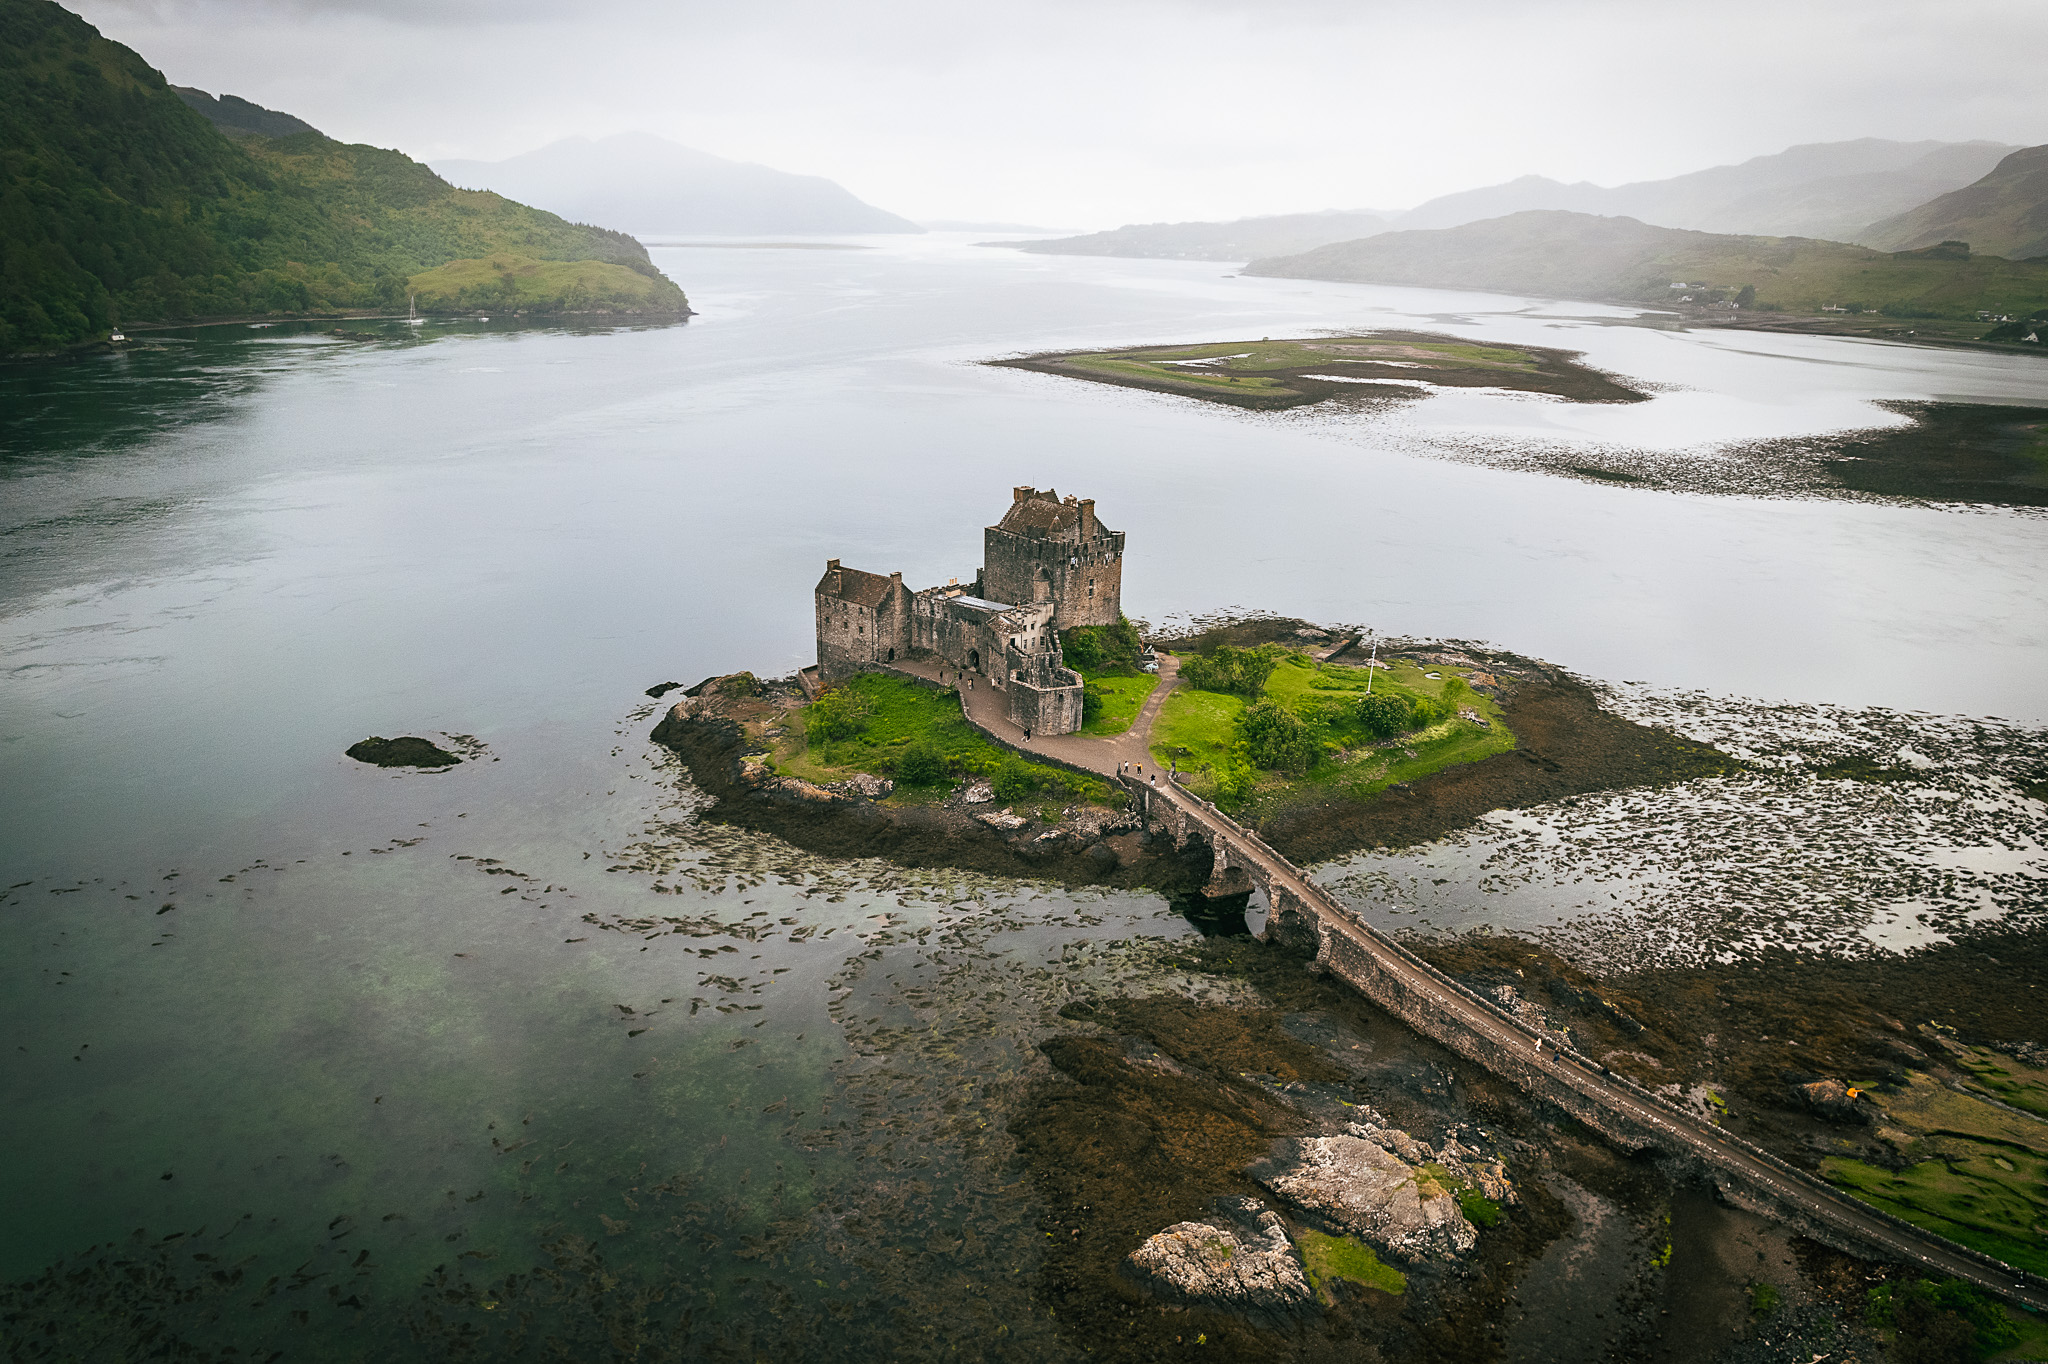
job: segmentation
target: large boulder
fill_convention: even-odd
[[[1261,1184],[1313,1220],[1390,1252],[1411,1258],[1446,1258],[1464,1254],[1476,1245],[1477,1231],[1463,1213],[1456,1191],[1439,1172],[1425,1167],[1428,1150],[1405,1133],[1354,1126],[1343,1135],[1285,1139],[1273,1156],[1253,1166],[1251,1172]],[[1408,1147],[1408,1160],[1394,1148]]]
[[[1127,1257],[1127,1267],[1159,1296],[1175,1302],[1214,1308],[1268,1321],[1283,1318],[1313,1306],[1314,1296],[1303,1265],[1279,1216],[1250,1200],[1226,1200],[1223,1213],[1209,1222],[1179,1222],[1151,1237]]]

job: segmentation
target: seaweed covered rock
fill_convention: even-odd
[[[1303,1265],[1280,1218],[1251,1199],[1220,1200],[1220,1215],[1208,1222],[1179,1222],[1152,1236],[1126,1258],[1126,1267],[1156,1294],[1170,1301],[1219,1309],[1262,1320],[1280,1319],[1313,1305],[1314,1295]]]
[[[1455,1257],[1473,1249],[1478,1236],[1441,1169],[1422,1159],[1430,1153],[1406,1134],[1355,1126],[1347,1134],[1284,1139],[1275,1155],[1253,1166],[1251,1172],[1262,1185],[1310,1218],[1390,1252],[1414,1258]],[[1409,1148],[1410,1160],[1396,1152],[1403,1144]]]
[[[373,736],[351,746],[345,751],[347,756],[358,761],[383,767],[443,768],[457,764],[462,760],[426,739],[415,736],[406,736],[394,739]]]

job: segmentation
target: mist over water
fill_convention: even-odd
[[[308,1291],[333,1342],[400,1338],[417,1283],[442,1264],[482,1286],[577,1235],[650,1284],[689,1279],[713,1334],[782,1293],[792,1342],[839,1296],[877,1332],[917,1300],[886,1247],[944,1244],[945,1285],[976,1284],[1024,1344],[1030,1203],[1001,1184],[1003,1100],[1062,1001],[1118,982],[1168,980],[1158,946],[1192,931],[1157,899],[832,865],[695,822],[687,779],[648,739],[651,684],[743,668],[774,675],[809,661],[812,583],[827,556],[924,585],[973,572],[985,526],[1020,482],[1088,495],[1129,539],[1125,607],[1151,621],[1246,607],[1421,636],[1480,639],[1608,681],[1782,701],[2046,721],[2048,519],[2027,513],[1611,488],[1487,462],[1545,442],[1714,463],[1716,446],[1893,422],[1877,398],[2042,399],[2032,359],[1829,339],[1630,328],[1617,310],[1454,293],[1239,279],[1217,265],[1020,256],[937,235],[853,251],[655,249],[703,314],[683,326],[584,332],[465,322],[350,343],[301,327],[198,329],[116,358],[1,369],[0,864],[4,1135],[2,1278],[17,1279],[137,1228],[225,1235],[256,1281],[326,1254],[336,1273]],[[1584,351],[1587,363],[1655,387],[1651,402],[1610,408],[1461,392],[1398,407],[1259,415],[978,364],[1016,352],[1401,326]],[[412,733],[474,735],[483,751],[449,772],[389,774],[341,756],[358,738]]]

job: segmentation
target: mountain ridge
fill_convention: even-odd
[[[1810,238],[1708,233],[1561,210],[1530,210],[1449,228],[1400,230],[1246,265],[1245,275],[1477,289],[1524,295],[1640,303],[1671,302],[1680,297],[1734,311],[1815,313],[1829,307],[1883,312],[1896,317],[1959,318],[1990,310],[2021,313],[2048,305],[2048,264],[1973,255],[1959,244],[1900,254]]]
[[[620,222],[639,232],[686,235],[879,233],[922,234],[923,226],[868,204],[828,178],[794,174],[754,163],[734,161],[650,134],[631,133],[602,138],[571,137],[501,161],[442,160],[431,164],[451,183],[498,192],[572,218]]]
[[[2048,144],[2014,151],[1978,181],[1871,225],[1867,232],[1871,244],[1895,251],[1920,248],[1945,240],[1969,240],[1974,250],[2020,259],[2048,257]]]

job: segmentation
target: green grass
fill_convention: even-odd
[[[1345,754],[1342,758],[1326,757],[1301,777],[1289,780],[1270,773],[1262,778],[1250,803],[1261,810],[1307,795],[1326,795],[1333,789],[1366,801],[1397,782],[1410,782],[1447,767],[1478,760],[1512,748],[1515,740],[1496,704],[1475,692],[1467,691],[1459,702],[1489,721],[1487,729],[1459,717],[1381,744],[1363,732],[1349,716],[1349,706],[1367,687],[1367,670],[1318,663],[1296,652],[1275,669],[1264,693],[1303,718],[1319,741]],[[1231,762],[1237,723],[1246,703],[1235,697],[1181,687],[1170,694],[1152,730],[1152,755],[1162,767],[1174,760],[1192,776],[1188,785],[1200,795],[1216,798],[1214,772]],[[1436,699],[1454,682],[1455,672],[1398,661],[1373,673],[1373,689]]]
[[[531,313],[648,312],[673,304],[674,286],[615,263],[596,260],[538,260],[499,252],[484,259],[456,260],[410,277],[408,283],[422,311],[433,312],[515,309]]]
[[[1246,709],[1244,701],[1234,696],[1180,687],[1169,694],[1154,722],[1150,738],[1151,749],[1155,762],[1163,768],[1175,760],[1183,771],[1198,772],[1227,762],[1236,737],[1236,722]]]
[[[1349,1237],[1332,1236],[1307,1228],[1296,1239],[1311,1283],[1321,1300],[1327,1305],[1333,1302],[1327,1283],[1340,1279],[1394,1295],[1405,1293],[1406,1278],[1400,1271],[1381,1262],[1371,1248]]]
[[[1994,1361],[2048,1361],[2048,1320],[2038,1313],[2026,1312],[2007,1306],[2004,1310],[2020,1337],[2019,1342],[2011,1347],[1992,1356]]]
[[[964,720],[956,691],[936,690],[883,674],[865,673],[850,679],[843,687],[864,697],[872,708],[865,731],[851,738],[812,746],[796,723],[774,746],[770,759],[777,772],[822,784],[840,780],[857,771],[893,777],[897,758],[916,741],[929,740],[944,754],[954,774],[990,776],[1007,761],[1023,761],[988,740]],[[1107,782],[1041,764],[1022,762],[1025,769],[1038,780],[1041,793],[1065,794],[1094,803],[1109,803],[1113,797]],[[943,798],[956,776],[923,790],[900,785],[895,799],[911,804]]]
[[[1894,1144],[1905,1166],[1896,1171],[1839,1156],[1823,1163],[1827,1178],[1894,1215],[2041,1274],[2048,1271],[2048,1135],[2039,1121],[1958,1092],[1920,1072],[1911,1072],[1903,1085],[1865,1089],[1885,1114],[1879,1133]],[[2018,1063],[1996,1057],[1996,1068],[2007,1073],[2006,1083],[2039,1075]],[[1972,1053],[1985,1071],[1993,1068],[1993,1053]]]
[[[1087,692],[1101,699],[1101,713],[1078,732],[1085,735],[1107,736],[1125,733],[1161,679],[1155,674],[1122,675],[1082,672]]]
[[[2048,1118],[2048,1072],[2025,1066],[1986,1048],[1977,1047],[1964,1054],[1953,1054],[1950,1059],[1959,1068],[1968,1072],[1982,1089],[2003,1103]]]
[[[1923,1161],[1896,1172],[1855,1160],[1835,1157],[1822,1162],[1826,1178],[1865,1201],[1907,1221],[2036,1273],[2048,1273],[2048,1167],[2048,1160],[2020,1148],[1968,1142],[1974,1150],[1955,1150],[1944,1158]]]

